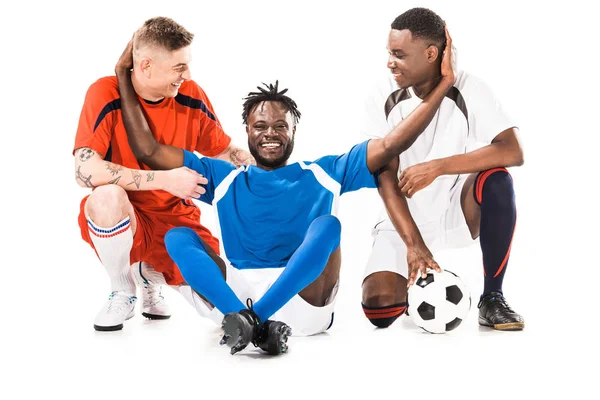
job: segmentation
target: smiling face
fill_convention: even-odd
[[[258,104],[249,114],[247,124],[246,131],[248,135],[248,146],[259,167],[269,170],[285,166],[293,150],[294,144],[295,127],[291,113],[282,103],[274,101],[267,101]]]
[[[388,49],[389,55],[387,66],[393,75],[395,80],[399,87],[405,89],[409,87],[422,85],[434,75],[439,67],[439,60],[437,64],[438,48],[433,44],[425,40],[414,38],[410,30],[406,29],[400,30],[392,29],[388,38]]]
[[[189,64],[191,61],[191,54],[190,45],[174,51],[169,51],[161,49],[149,48],[142,50],[140,55],[134,58],[134,72],[139,78],[137,82],[142,96],[147,100],[156,101],[166,97],[168,98],[176,96],[181,85],[184,81],[191,79]]]

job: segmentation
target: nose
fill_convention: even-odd
[[[395,62],[395,58],[394,56],[390,54],[388,58],[387,65],[388,68],[390,69],[394,69],[396,66]]]
[[[185,80],[190,80],[191,78],[191,72],[189,68],[188,68],[181,74],[181,78]]]

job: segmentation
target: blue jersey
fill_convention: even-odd
[[[303,240],[309,226],[315,218],[325,215],[336,215],[340,194],[364,188],[373,188],[377,186],[376,178],[368,169],[366,161],[368,140],[355,146],[347,153],[340,156],[325,156],[313,162],[298,162],[270,171],[252,165],[237,168],[228,162],[209,158],[199,158],[193,152],[184,151],[184,165],[207,177],[206,193],[201,196],[200,200],[215,207],[225,256],[233,266],[239,269],[284,267]]]

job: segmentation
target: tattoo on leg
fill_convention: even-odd
[[[127,186],[134,184],[139,189],[140,187],[142,175],[139,172],[135,171],[131,171],[132,173],[133,181],[129,183],[128,184]]]
[[[105,164],[107,169],[108,169],[112,176],[114,176],[120,173],[123,169],[123,167],[119,165],[114,164],[110,162],[108,162]]]
[[[147,182],[149,182],[153,180],[154,178],[154,174],[156,173],[152,172],[148,172],[147,175]]]
[[[90,159],[95,153],[94,151],[88,148],[83,148],[78,150],[78,156],[80,161],[83,162],[84,162]]]
[[[76,179],[77,179],[83,182],[86,186],[87,187],[91,188],[95,188],[97,187],[93,185],[91,181],[92,175],[87,176],[89,177],[84,176],[82,172],[81,171],[81,166],[79,166],[76,172]]]

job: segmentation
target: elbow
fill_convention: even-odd
[[[524,163],[524,155],[522,150],[520,147],[515,151],[514,156],[513,166],[522,166]]]
[[[158,146],[154,146],[151,148],[144,149],[138,148],[132,148],[133,153],[137,161],[141,162],[147,165],[152,163],[152,161],[156,154],[158,149]]]

